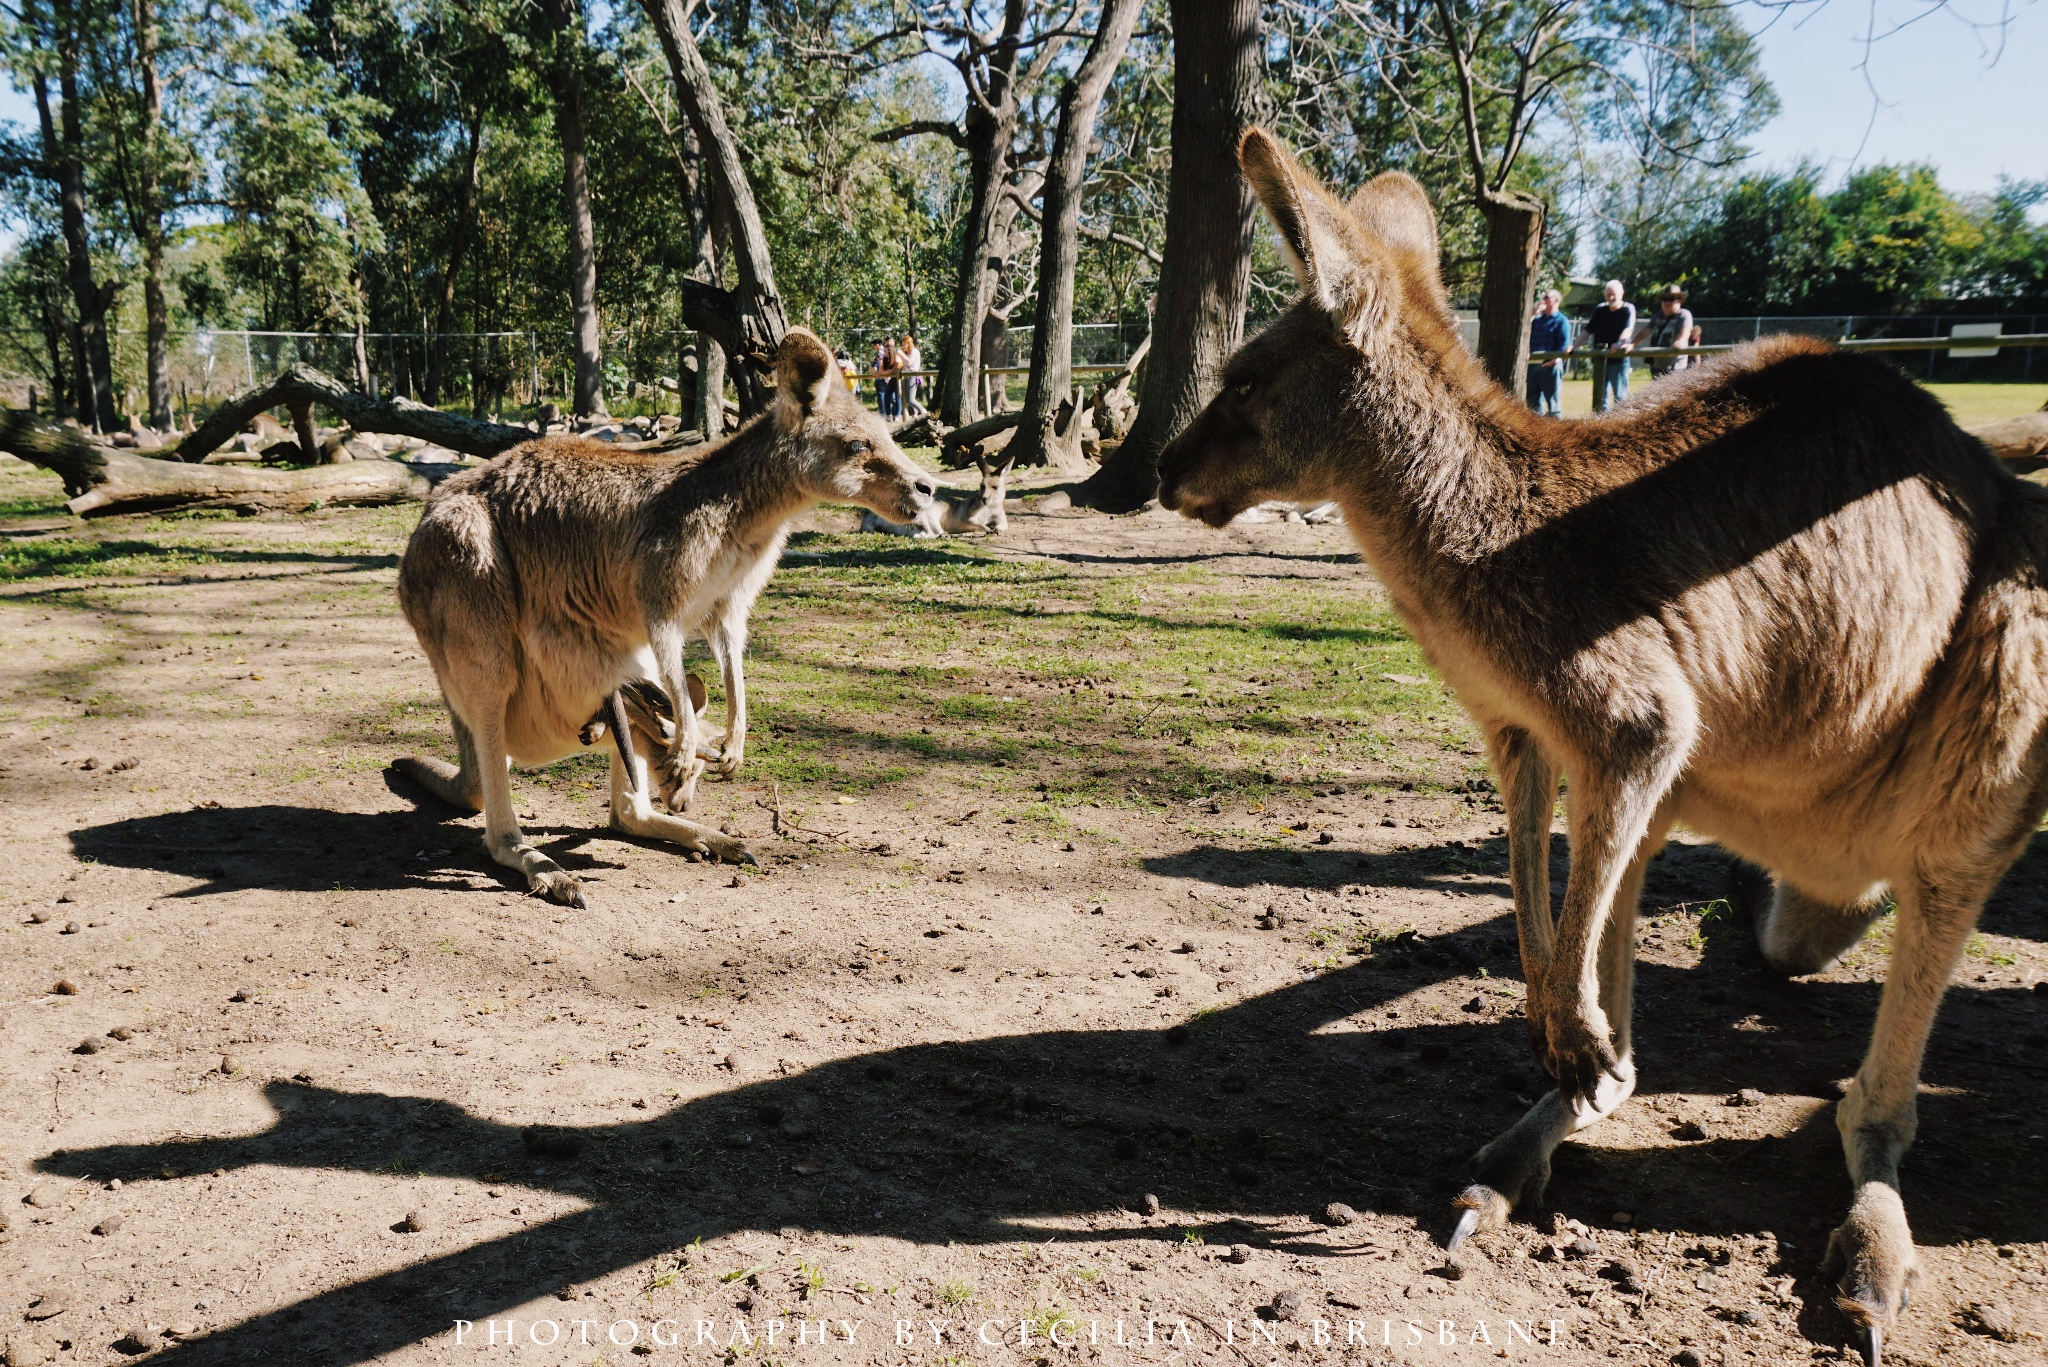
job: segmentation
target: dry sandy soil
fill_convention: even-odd
[[[394,753],[451,750],[430,676],[391,598],[406,509],[236,521],[122,519],[80,530],[44,516],[0,539],[0,791],[10,830],[0,929],[0,1335],[16,1362],[706,1362],[1802,1362],[1853,1359],[1817,1268],[1847,1194],[1830,1106],[1858,1060],[1884,968],[1883,927],[1836,972],[1788,984],[1766,974],[1725,902],[1726,856],[1688,836],[1658,861],[1646,896],[1637,1015],[1642,1092],[1621,1114],[1561,1148],[1547,1202],[1448,1268],[1439,1246],[1468,1155],[1533,1096],[1499,818],[1468,730],[1401,640],[1341,528],[1259,527],[1218,534],[1168,518],[1037,514],[1020,509],[993,546],[919,549],[837,534],[851,519],[820,513],[761,607],[751,774],[707,789],[707,809],[750,833],[765,867],[741,874],[604,832],[595,761],[517,783],[528,830],[591,885],[590,911],[531,900],[482,854],[478,819],[441,809],[385,769]],[[1906,1189],[1926,1275],[1888,1358],[1899,1363],[2048,1362],[2047,849],[2036,848],[1998,893],[1937,1027]]]

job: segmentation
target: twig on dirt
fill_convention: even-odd
[[[1254,1360],[1226,1336],[1216,1329],[1196,1313],[1183,1311],[1185,1317],[1204,1327],[1216,1338],[1235,1353],[1241,1359],[1252,1367],[1258,1367]]]
[[[761,802],[757,797],[755,805],[769,811],[771,815],[771,827],[774,834],[787,839],[787,831],[799,831],[834,840],[844,840],[845,832],[835,833],[807,827],[797,823],[784,816],[781,807],[779,793],[779,781],[773,781],[773,804]]]
[[[961,826],[980,814],[981,808],[973,808],[956,818],[950,820],[948,824],[955,826]]]

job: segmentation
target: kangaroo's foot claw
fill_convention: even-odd
[[[565,871],[556,869],[551,871],[536,871],[529,874],[530,892],[556,904],[587,910],[589,903],[579,880]]]

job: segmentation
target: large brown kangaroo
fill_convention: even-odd
[[[1219,527],[1258,501],[1335,499],[1405,622],[1486,734],[1509,815],[1511,872],[1535,1053],[1559,1086],[1479,1153],[1454,1242],[1540,1194],[1558,1141],[1609,1113],[1634,1089],[1630,1028],[1635,916],[1644,869],[1678,820],[1774,874],[1776,892],[1755,923],[1764,957],[1788,975],[1821,971],[1856,943],[1890,897],[1898,909],[1891,959],[1868,1054],[1836,1111],[1855,1196],[1829,1247],[1842,1310],[1861,1328],[1873,1363],[1914,1282],[1916,1257],[1898,1188],[1899,1158],[1914,1138],[1917,1076],[1934,1013],[1986,897],[2034,831],[2044,806],[2048,704],[2048,495],[2007,475],[1925,392],[1884,365],[1805,339],[1770,339],[1664,381],[1602,420],[1562,423],[1533,416],[1488,378],[1462,346],[1440,277],[1434,215],[1415,180],[1388,172],[1340,203],[1262,130],[1244,137],[1239,160],[1292,258],[1303,297],[1226,365],[1220,395],[1160,457],[1162,504]],[[1559,771],[1569,775],[1570,876],[1553,925],[1545,858]]]
[[[671,456],[626,452],[596,441],[557,437],[528,442],[437,489],[406,549],[399,576],[399,600],[437,675],[453,721],[461,762],[402,756],[394,767],[452,804],[484,810],[487,848],[496,861],[525,873],[532,890],[560,903],[585,905],[579,882],[524,839],[516,820],[506,766],[547,764],[612,737],[611,819],[619,829],[736,862],[754,860],[742,840],[653,809],[649,772],[633,740],[660,756],[656,779],[670,808],[687,809],[705,765],[699,742],[700,689],[684,670],[684,645],[691,634],[708,641],[722,669],[729,714],[716,768],[730,778],[742,760],[746,724],[743,661],[749,608],[775,567],[791,517],[825,498],[854,502],[906,523],[929,515],[936,482],[901,455],[882,421],[853,398],[830,354],[811,333],[795,328],[783,340],[775,363],[776,393],[770,409],[717,447]]]

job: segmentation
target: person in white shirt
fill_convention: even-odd
[[[904,412],[910,416],[921,416],[927,411],[922,402],[922,393],[924,386],[924,376],[914,373],[923,369],[921,354],[913,335],[906,333],[902,337],[898,348],[901,368],[905,372],[902,377]]]

